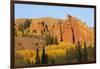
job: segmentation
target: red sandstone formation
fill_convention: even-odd
[[[33,33],[35,31],[37,33],[41,34],[42,31],[46,31],[49,32],[49,33],[52,37],[57,38],[58,42],[62,42],[61,41],[69,43],[77,43],[79,40],[81,43],[86,42],[88,44],[90,44],[94,42],[94,37],[93,30],[90,29],[84,22],[80,20],[75,17],[68,15],[68,16],[65,20],[52,18],[48,17],[40,18],[35,18],[30,20],[30,24],[29,27],[24,28],[24,30],[27,30],[28,28],[29,32],[29,33]],[[19,30],[20,27],[18,26],[21,24],[25,24],[25,23],[27,19],[16,19],[15,22],[15,29],[18,30]]]

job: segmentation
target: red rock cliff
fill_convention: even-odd
[[[81,43],[83,42],[87,42],[85,43],[90,44],[94,42],[94,39],[93,30],[92,30],[83,22],[75,17],[68,15],[68,16],[65,20],[52,18],[48,17],[41,18],[37,18],[31,19],[29,27],[25,28],[25,30],[28,29],[31,34],[33,31],[37,31],[36,32],[41,34],[41,32],[45,30],[45,31],[49,31],[50,35],[56,38],[57,38],[58,42],[62,42],[61,41],[69,43],[77,43],[77,41],[80,41]],[[25,23],[25,19],[16,19],[15,22],[15,27],[17,31],[19,29],[19,25],[23,23],[24,25]]]

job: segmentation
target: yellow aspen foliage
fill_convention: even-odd
[[[16,33],[20,38],[22,36],[22,32],[20,31],[16,31]]]
[[[62,42],[57,45],[54,44],[52,45],[45,46],[45,52],[48,56],[49,57],[63,56],[66,56],[66,50],[69,50],[73,48],[74,49],[75,49],[75,45],[66,43],[64,42]],[[24,59],[26,60],[27,59],[31,62],[29,63],[34,63],[35,65],[36,57],[36,50],[24,49],[26,50],[17,50],[17,54],[18,52],[23,58]],[[43,49],[39,49],[39,54],[40,60],[41,62],[42,50]]]

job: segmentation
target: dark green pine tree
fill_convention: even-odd
[[[45,52],[45,48],[43,46],[42,56],[41,60],[42,58],[41,63],[44,64],[48,63],[48,57]]]
[[[82,62],[82,59],[81,48],[80,42],[78,40],[77,49],[77,62],[80,63]]]
[[[71,54],[67,48],[66,50],[66,57],[67,63],[70,63],[72,59],[71,58]]]
[[[53,58],[52,57],[51,61],[53,65],[54,63],[55,62]]]
[[[88,57],[86,44],[84,41],[84,52],[83,50],[84,54],[83,56],[84,62],[86,62],[88,61]]]
[[[39,52],[38,48],[37,47],[36,54],[36,60],[35,64],[40,64]]]

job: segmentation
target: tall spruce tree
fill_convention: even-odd
[[[82,59],[81,48],[80,42],[78,40],[77,49],[77,62],[80,63],[82,62]]]
[[[88,61],[88,57],[86,44],[84,41],[84,52],[83,50],[84,54],[83,56],[84,62],[86,62]]]
[[[66,59],[67,63],[70,63],[71,61],[71,54],[67,48],[66,51]]]
[[[36,61],[35,64],[40,64],[39,52],[37,47],[36,54],[36,59],[35,57]]]
[[[54,63],[55,62],[53,58],[52,57],[51,61],[53,65]]]
[[[45,47],[43,47],[42,54],[41,63],[44,64],[48,63],[48,57],[45,52]]]

